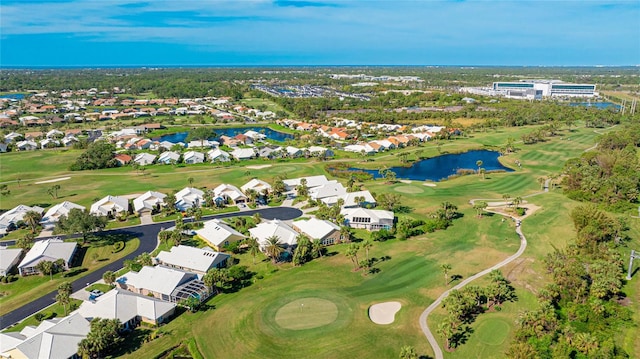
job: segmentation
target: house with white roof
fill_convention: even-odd
[[[21,150],[19,151],[35,150],[39,148],[39,146],[35,141],[29,140],[23,140],[25,141],[20,141],[16,143],[16,149]]]
[[[237,160],[243,160],[250,159],[255,157],[255,152],[253,148],[235,148],[230,154]]]
[[[22,134],[14,132],[12,132],[4,136],[4,138],[7,143],[16,141],[16,140],[20,138],[24,138],[24,136]]]
[[[60,146],[60,141],[59,141],[56,139],[48,138],[46,138],[40,141],[40,148],[44,149],[47,148],[57,147]]]
[[[22,249],[18,248],[8,248],[4,246],[0,246],[0,276],[5,276],[10,273],[12,268],[16,266],[19,262],[22,254]]]
[[[157,298],[169,302],[175,303],[193,296],[202,301],[208,298],[209,293],[203,282],[197,279],[197,274],[162,266],[145,266],[138,272],[132,271],[125,274],[116,280],[117,286],[125,290],[144,295]]]
[[[46,138],[52,138],[63,137],[64,135],[64,133],[58,130],[54,129],[52,129],[46,133]]]
[[[328,148],[317,146],[311,146],[305,150],[312,156],[321,157],[333,157],[334,155],[334,151]]]
[[[187,145],[188,148],[212,148],[217,147],[219,146],[219,142],[215,141],[203,140],[192,140],[194,141],[190,141]]]
[[[183,162],[187,164],[192,164],[203,163],[205,159],[205,155],[203,153],[194,151],[189,151],[183,154]]]
[[[178,162],[180,158],[180,154],[176,152],[170,151],[166,151],[162,153],[158,156],[157,163],[164,164],[171,164],[176,163]]]
[[[207,156],[209,160],[211,163],[218,162],[228,162],[231,160],[231,156],[229,153],[218,148],[216,148],[207,152]]]
[[[72,135],[71,135],[64,137],[61,141],[62,145],[66,147],[68,147],[80,141],[77,138]]]
[[[285,149],[285,151],[287,155],[287,157],[292,158],[297,158],[303,155],[303,151],[301,149],[291,146],[287,146]]]
[[[139,165],[143,166],[153,164],[157,156],[149,153],[140,153],[135,156],[135,157],[133,161]]]
[[[90,209],[90,213],[99,216],[108,216],[115,217],[116,214],[123,212],[127,212],[129,209],[129,202],[127,198],[109,195],[96,202],[92,205]]]
[[[54,227],[57,222],[59,221],[60,217],[67,216],[71,209],[75,208],[84,211],[86,208],[83,206],[67,201],[63,202],[55,205],[48,210],[43,216],[40,222],[44,228],[49,228]]]
[[[374,148],[369,145],[370,144],[364,143],[366,144],[362,144],[348,145],[343,148],[344,151],[352,152],[356,153],[373,154],[377,152]]]
[[[36,206],[31,207],[24,205],[18,205],[18,206],[0,215],[0,235],[4,235],[9,231],[14,229],[18,222],[22,221],[26,213],[30,211],[34,211],[40,214],[44,212],[43,208]]]
[[[266,137],[266,135],[252,130],[250,130],[245,133],[244,134],[244,135],[253,139],[254,140],[264,140]]]
[[[36,241],[32,247],[22,260],[18,266],[19,273],[23,276],[40,273],[36,267],[40,262],[45,261],[55,262],[61,258],[64,262],[64,269],[68,270],[76,250],[77,246],[77,242],[65,242],[61,239],[55,238],[44,240]]]
[[[320,220],[316,218],[311,218],[307,220],[293,221],[293,229],[300,233],[304,234],[312,240],[320,241],[324,245],[331,245],[336,243],[340,243],[342,239],[339,226],[327,220]]]
[[[346,189],[341,183],[334,180],[327,183],[323,185],[315,187],[309,189],[309,197],[315,200],[320,200],[324,198],[331,197],[341,197],[347,193]]]
[[[363,208],[344,208],[341,212],[345,219],[345,224],[353,228],[360,228],[368,230],[390,229],[393,227],[394,219],[394,212],[383,210],[375,210]]]
[[[296,189],[296,187],[300,185],[302,179],[304,178],[306,181],[306,185],[309,189],[320,186],[324,185],[330,182],[325,175],[314,176],[304,177],[292,179],[287,179],[283,181],[285,185],[286,190],[289,191]]]
[[[155,325],[163,324],[169,318],[175,314],[176,304],[151,297],[138,294],[118,288],[114,288],[103,295],[91,301],[84,301],[76,312],[85,318],[91,320],[95,318],[112,319],[119,319],[125,329],[134,329],[141,321]]]
[[[323,198],[321,201],[330,206],[336,204],[340,198],[344,200],[343,208],[361,207],[365,207],[370,205],[374,206],[376,205],[376,201],[372,195],[368,190],[363,190],[365,191],[348,192],[341,196],[329,197]],[[360,201],[356,201],[357,198]]]
[[[77,313],[65,317],[50,319],[42,321],[37,327],[29,326],[25,327],[20,333],[0,333],[0,357],[4,358],[21,359],[56,359],[79,358],[78,353],[78,345],[82,339],[86,338],[90,330],[90,325],[89,321]]]
[[[279,220],[270,220],[272,221],[262,222],[255,227],[250,229],[249,230],[251,237],[255,239],[259,244],[262,251],[264,251],[267,245],[267,239],[273,236],[277,237],[279,240],[279,244],[288,250],[292,250],[297,244],[298,233],[285,223]]]
[[[248,190],[252,190],[260,194],[268,193],[272,189],[271,185],[264,181],[254,178],[242,186],[241,185],[241,190],[246,194]]]
[[[186,187],[180,191],[175,194],[176,200],[176,208],[181,211],[185,211],[190,208],[195,207],[200,207],[203,203],[204,192],[196,188],[190,187]]]
[[[220,250],[232,243],[244,240],[247,237],[219,219],[214,219],[204,223],[203,229],[196,230],[196,234],[216,249]]]
[[[228,184],[222,184],[214,188],[213,192],[215,197],[224,199],[230,201],[235,204],[246,203],[248,199],[246,195],[241,191],[236,186]]]
[[[133,200],[134,211],[138,213],[147,212],[155,212],[159,211],[164,204],[164,199],[166,195],[162,193],[153,191],[148,191]]]
[[[161,251],[156,257],[157,262],[162,265],[167,267],[179,269],[185,271],[196,273],[200,279],[206,274],[209,269],[216,268],[225,268],[230,255],[223,253],[217,252],[208,247],[202,249],[184,245],[172,246],[170,251]]]

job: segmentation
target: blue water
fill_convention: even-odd
[[[575,106],[590,107],[600,109],[604,109],[613,108],[617,110],[621,110],[621,106],[617,104],[610,102],[577,102],[575,103],[570,103],[570,106]]]
[[[208,140],[214,140],[219,141],[219,137],[226,136],[232,137],[246,132],[252,130],[256,132],[262,133],[269,139],[281,142],[294,138],[293,135],[277,131],[264,127],[244,127],[240,128],[215,128],[216,138],[211,138]],[[159,141],[167,141],[175,143],[180,142],[185,142],[188,132],[180,132],[159,137]]]
[[[25,95],[26,94],[19,93],[17,94],[10,94],[0,95],[0,98],[3,99],[11,99],[20,100],[24,99]]]
[[[449,176],[455,174],[458,169],[470,169],[477,170],[476,162],[479,160],[483,161],[482,167],[487,171],[502,170],[508,172],[514,171],[512,169],[505,167],[498,161],[499,153],[494,151],[482,150],[476,150],[458,154],[447,154],[415,162],[409,167],[392,167],[391,170],[396,173],[396,178],[423,181],[425,180],[438,181],[445,179]],[[376,178],[382,177],[377,170],[350,168],[352,170],[364,171],[372,174]]]

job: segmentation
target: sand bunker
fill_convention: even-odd
[[[35,184],[43,184],[50,183],[67,180],[71,178],[72,177],[61,177],[63,178],[59,178],[48,180],[43,181],[35,182]]]
[[[424,186],[435,187],[436,187],[436,184],[434,183],[423,183]]]
[[[400,180],[400,182],[410,184],[413,182],[410,180]]]
[[[395,319],[395,315],[401,308],[401,303],[396,301],[390,302],[385,302],[372,305],[369,309],[369,316],[372,321],[377,324],[384,325],[393,323]]]
[[[272,166],[271,164],[267,164],[265,165],[254,165],[246,166],[246,168],[251,169],[260,169],[267,168]]]

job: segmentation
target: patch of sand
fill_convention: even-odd
[[[400,180],[400,182],[408,184],[410,184],[413,182],[410,180]]]
[[[396,301],[390,302],[385,302],[372,305],[369,309],[369,316],[372,321],[377,324],[384,325],[393,323],[395,319],[395,315],[401,308],[401,303]]]
[[[267,164],[265,165],[254,165],[246,166],[246,168],[251,169],[260,169],[267,168],[272,166],[271,164]]]
[[[59,178],[48,180],[35,182],[35,184],[43,184],[50,183],[67,180],[71,178],[72,177],[61,177],[63,178]]]
[[[424,186],[435,187],[436,187],[436,184],[434,183],[423,183]]]
[[[118,197],[122,197],[128,199],[134,199],[142,195],[143,194],[137,193],[138,194],[134,193],[135,194],[122,195]]]

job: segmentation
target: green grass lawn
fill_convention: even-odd
[[[90,287],[85,288],[85,291],[90,292],[94,290],[99,290],[105,293],[113,289],[113,287],[109,285],[105,284],[97,283],[95,283],[89,286]]]
[[[19,277],[17,281],[6,284],[0,284],[0,292],[3,294],[0,297],[0,314],[4,314],[31,301],[48,292],[56,289],[59,284],[66,281],[73,281],[101,268],[110,263],[131,253],[137,249],[139,245],[139,239],[135,238],[127,241],[124,249],[117,253],[111,253],[112,245],[108,244],[97,246],[82,247],[78,249],[78,257],[75,263],[82,262],[79,266],[72,267],[70,271],[55,274],[51,280],[49,276],[36,275],[23,277]],[[64,277],[70,274],[73,276]]]

